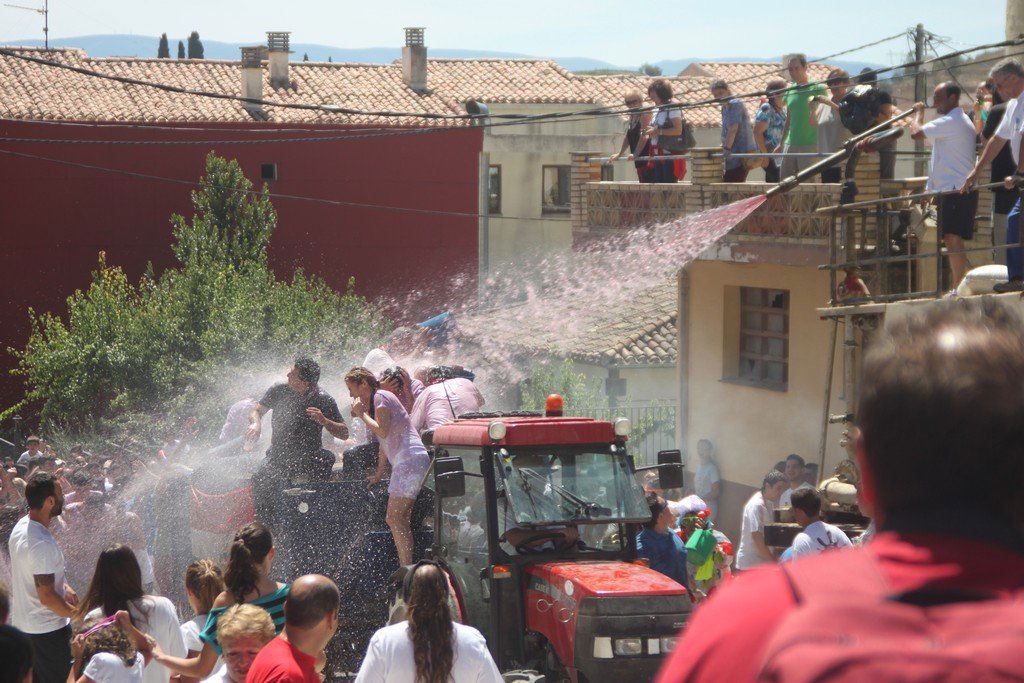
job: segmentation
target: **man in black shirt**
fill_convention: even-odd
[[[1002,243],[1005,239],[1008,215],[1012,209],[1018,197],[1016,190],[1010,190],[1001,185],[993,188],[994,198],[992,214],[993,244]],[[1016,168],[1010,145],[1004,145],[991,164],[991,182],[1002,182],[1006,177],[1014,175]],[[996,90],[993,94],[993,105],[990,109],[981,134],[981,141],[984,145],[993,137],[1005,113],[1006,103]],[[996,263],[1006,264],[1006,252],[1000,249],[996,253]]]
[[[322,446],[322,430],[326,429],[332,436],[342,439],[348,438],[348,429],[333,398],[318,386],[320,368],[314,360],[299,357],[288,374],[286,382],[277,384],[269,388],[251,412],[249,428],[246,435],[247,443],[255,443],[260,437],[262,415],[272,410],[272,429],[271,444],[264,461],[253,478],[253,490],[257,513],[261,520],[273,526],[275,522],[274,503],[285,483],[292,480],[325,480],[330,474],[330,467],[333,463],[333,455]]]

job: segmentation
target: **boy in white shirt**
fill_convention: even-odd
[[[796,521],[804,529],[794,539],[792,546],[792,559],[807,555],[813,555],[829,549],[848,547],[853,544],[842,530],[821,520],[821,496],[815,488],[799,489],[793,493],[791,502]]]

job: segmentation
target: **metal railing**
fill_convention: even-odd
[[[677,406],[656,404],[648,406],[620,407],[612,408],[593,408],[581,411],[579,416],[611,421],[623,417],[630,419],[632,429],[629,441],[628,452],[632,453],[638,466],[656,464],[658,451],[677,448],[675,433],[677,414]]]
[[[830,306],[843,306],[940,297],[946,292],[944,263],[943,258],[952,254],[995,253],[1023,245],[997,242],[994,235],[988,244],[951,251],[944,246],[941,212],[935,212],[934,235],[923,212],[915,211],[914,204],[960,191],[920,192],[841,204],[817,209],[817,213],[829,217],[831,225],[829,232],[829,262],[818,267],[830,273]],[[849,271],[859,269],[871,295],[838,298],[839,271]],[[1003,183],[990,183],[976,186],[975,191],[982,192],[998,187]]]

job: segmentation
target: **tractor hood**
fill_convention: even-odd
[[[536,585],[537,578],[552,591],[563,594],[550,596],[556,600],[563,596],[578,604],[580,600],[589,597],[621,597],[686,595],[686,590],[674,580],[645,566],[619,561],[595,561],[591,562],[558,562],[533,565],[527,568],[526,572],[530,577],[530,585]]]

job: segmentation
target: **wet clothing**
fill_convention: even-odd
[[[386,409],[389,415],[388,436],[380,441],[380,446],[392,467],[388,491],[391,496],[406,498],[416,498],[429,465],[430,459],[419,435],[411,423],[409,414],[398,398],[389,391],[380,389],[375,392],[373,400],[374,416],[382,408]]]
[[[258,403],[272,411],[272,432],[271,445],[267,453],[267,461],[289,478],[300,476],[309,476],[314,460],[322,450],[322,427],[310,418],[306,411],[310,407],[319,408],[326,418],[335,422],[343,421],[336,402],[328,393],[316,385],[301,395],[290,389],[285,382],[270,387]]]
[[[290,589],[290,585],[285,585],[269,595],[259,597],[246,603],[262,608],[269,614],[274,624],[275,634],[280,634],[285,625],[284,604]],[[220,616],[224,614],[231,606],[212,608],[199,638],[205,643],[210,645],[218,654],[222,654],[222,649],[216,637],[217,625]]]
[[[484,403],[484,399],[472,381],[464,378],[455,378],[436,383],[424,389],[416,399],[410,417],[413,427],[418,431],[432,429],[455,420],[460,415],[478,411]]]
[[[637,534],[637,553],[639,557],[647,559],[650,568],[667,576],[689,590],[687,566],[687,555],[685,545],[676,533],[669,531],[665,533],[661,533],[649,528],[644,528]]]
[[[408,622],[403,621],[380,629],[371,638],[366,654],[356,678],[356,683],[417,683],[413,644],[408,632]],[[475,628],[459,623],[453,623],[453,659],[450,680],[458,682],[499,683],[503,680],[492,658],[482,634]]]

